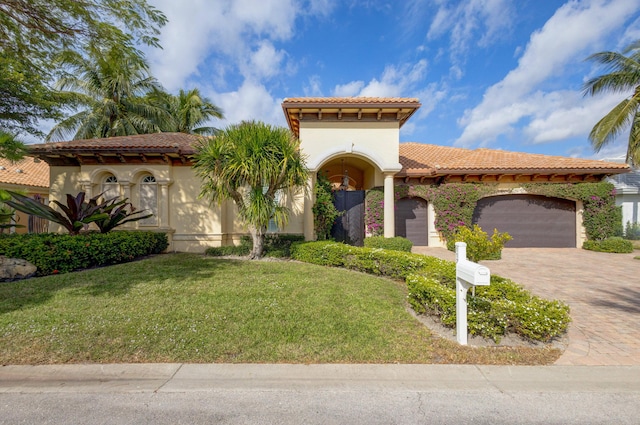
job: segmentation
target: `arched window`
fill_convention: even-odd
[[[139,201],[140,209],[145,210],[145,215],[149,213],[153,214],[153,216],[147,218],[139,221],[139,224],[143,226],[158,226],[158,189],[156,180],[154,176],[149,174],[146,174],[141,178],[139,188]]]
[[[108,200],[116,197],[120,198],[120,190],[117,178],[113,175],[107,175],[104,179],[102,185],[101,191],[103,194],[103,199]]]

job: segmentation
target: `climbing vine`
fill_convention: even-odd
[[[396,200],[408,197],[420,197],[433,205],[436,214],[435,227],[447,241],[451,239],[460,226],[471,228],[473,213],[478,201],[483,197],[500,193],[497,186],[469,183],[446,183],[439,186],[413,185],[400,185],[394,187],[394,196]],[[537,183],[523,184],[522,186],[529,194],[583,201],[584,207],[583,223],[589,239],[598,240],[622,234],[621,208],[615,206],[615,189],[611,183],[600,182],[598,183],[571,183],[563,184]],[[368,191],[366,195],[365,218],[367,234],[374,236],[383,235],[384,213],[384,198],[383,189],[379,187]]]
[[[316,183],[314,188],[314,192],[316,200],[312,209],[314,217],[314,228],[318,240],[328,240],[331,236],[331,229],[335,220],[340,214],[334,205],[331,187],[331,183],[327,177],[322,173],[318,173]]]

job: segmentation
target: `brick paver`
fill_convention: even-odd
[[[640,255],[638,251],[634,254],[609,254],[569,248],[512,248],[503,250],[502,260],[481,262],[494,274],[509,278],[524,286],[535,294],[543,297],[563,300],[570,305],[572,322],[568,331],[568,346],[556,363],[562,365],[640,365],[640,260],[634,260],[634,256]],[[455,258],[454,254],[441,248],[415,247],[413,251],[451,260]]]

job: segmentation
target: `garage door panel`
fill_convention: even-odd
[[[395,205],[395,235],[405,237],[410,240],[416,246],[424,246],[428,245],[427,208],[427,202],[420,198],[404,198],[397,201]]]
[[[576,219],[575,202],[567,200],[530,195],[512,195],[484,198],[478,202],[473,218],[473,223],[479,225],[487,233],[492,234],[494,228],[501,232],[508,232],[514,239],[507,243],[505,247],[576,247]]]

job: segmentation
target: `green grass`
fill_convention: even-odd
[[[635,250],[640,250],[640,240],[631,240],[631,244],[632,243]]]
[[[359,273],[294,262],[211,259],[191,254],[168,254],[130,263],[79,272],[0,284],[0,364],[164,362],[385,363],[393,362],[414,363],[547,364],[559,356],[558,350],[526,348],[481,348],[461,347],[447,340],[436,338],[406,311],[406,290],[404,284]]]

